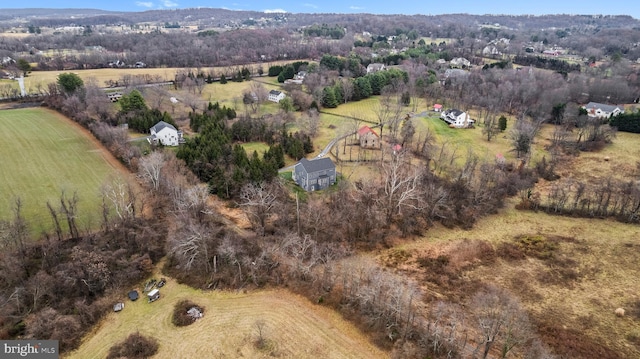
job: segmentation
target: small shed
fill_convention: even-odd
[[[146,295],[148,296],[148,300],[149,302],[153,302],[158,299],[160,298],[160,293],[158,289],[157,288],[152,290]]]
[[[436,112],[441,112],[443,107],[441,104],[434,104],[433,109]]]
[[[128,293],[128,296],[131,301],[135,301],[139,298],[139,294],[138,294],[137,290],[133,290]]]
[[[123,302],[119,302],[115,304],[113,308],[114,312],[119,312],[123,310],[125,305]]]

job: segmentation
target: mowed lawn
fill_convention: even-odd
[[[46,204],[48,200],[56,209],[60,207],[60,197],[63,190],[70,199],[74,192],[78,193],[79,228],[94,228],[99,225],[100,211],[100,188],[109,178],[119,176],[120,170],[111,166],[106,157],[111,155],[97,145],[89,136],[68,119],[52,111],[41,108],[0,110],[0,135],[4,140],[0,146],[0,158],[2,158],[2,170],[0,176],[0,219],[6,220],[12,217],[12,206],[18,196],[21,200],[23,205],[22,215],[26,218],[33,233],[54,228]]]
[[[122,341],[130,334],[136,331],[159,340],[159,351],[153,358],[267,358],[271,357],[288,358],[387,358],[388,354],[373,346],[362,333],[332,310],[312,303],[306,299],[284,290],[264,290],[246,293],[219,291],[201,291],[177,283],[171,279],[161,290],[161,299],[149,304],[143,294],[135,303],[126,299],[126,291],[121,295],[126,307],[122,312],[108,314],[83,341],[79,349],[69,354],[66,358],[105,358],[111,346]],[[172,324],[173,306],[182,299],[188,299],[205,308],[204,317],[190,326],[177,327]],[[264,322],[263,337],[267,342],[267,348],[258,351],[254,344],[258,337],[256,324],[259,320]]]

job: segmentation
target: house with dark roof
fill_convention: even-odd
[[[295,165],[292,176],[293,180],[306,191],[313,191],[325,189],[336,182],[336,167],[330,158],[323,158],[308,160],[303,158]]]
[[[472,126],[475,122],[475,120],[471,119],[467,113],[463,111],[456,109],[450,109],[441,113],[440,118],[449,124],[450,127],[461,128],[466,128]]]
[[[271,90],[268,95],[268,100],[274,102],[278,103],[287,96],[283,93],[283,92],[275,90]]]
[[[360,147],[365,148],[379,148],[380,143],[379,142],[380,139],[378,134],[372,129],[368,126],[364,126],[359,129],[357,133],[360,144]]]
[[[184,141],[182,135],[182,131],[178,131],[174,126],[164,121],[160,121],[150,129],[150,135],[148,141],[153,144],[157,144],[159,143],[165,146],[177,146]]]
[[[622,106],[608,105],[594,102],[590,102],[582,107],[586,110],[589,117],[602,118],[609,118],[617,115],[624,112],[624,108]]]

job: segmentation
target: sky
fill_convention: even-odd
[[[29,8],[89,8],[116,11],[142,11],[154,9],[170,9],[204,7],[271,12],[312,13],[362,13],[385,14],[417,14],[432,15],[458,13],[480,14],[541,15],[545,14],[616,15],[629,15],[640,20],[640,5],[633,0],[531,0],[527,1],[509,0],[474,0],[440,1],[430,0],[404,1],[382,0],[268,0],[215,1],[201,0],[74,0],[30,0],[25,3],[13,0],[0,0],[0,8],[24,8],[27,3]]]

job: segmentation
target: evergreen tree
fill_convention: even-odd
[[[76,74],[72,73],[63,73],[57,76],[57,81],[58,85],[68,94],[72,94],[77,90],[83,87],[84,84],[82,79]]]
[[[334,108],[338,106],[338,103],[334,92],[332,87],[325,87],[323,90],[323,106],[327,108]]]
[[[138,90],[134,90],[127,94],[123,95],[118,102],[120,105],[122,112],[141,111],[149,109],[148,108],[142,95]]]
[[[503,132],[506,130],[507,126],[507,118],[504,116],[500,116],[500,117],[498,120],[498,126],[501,132]]]

